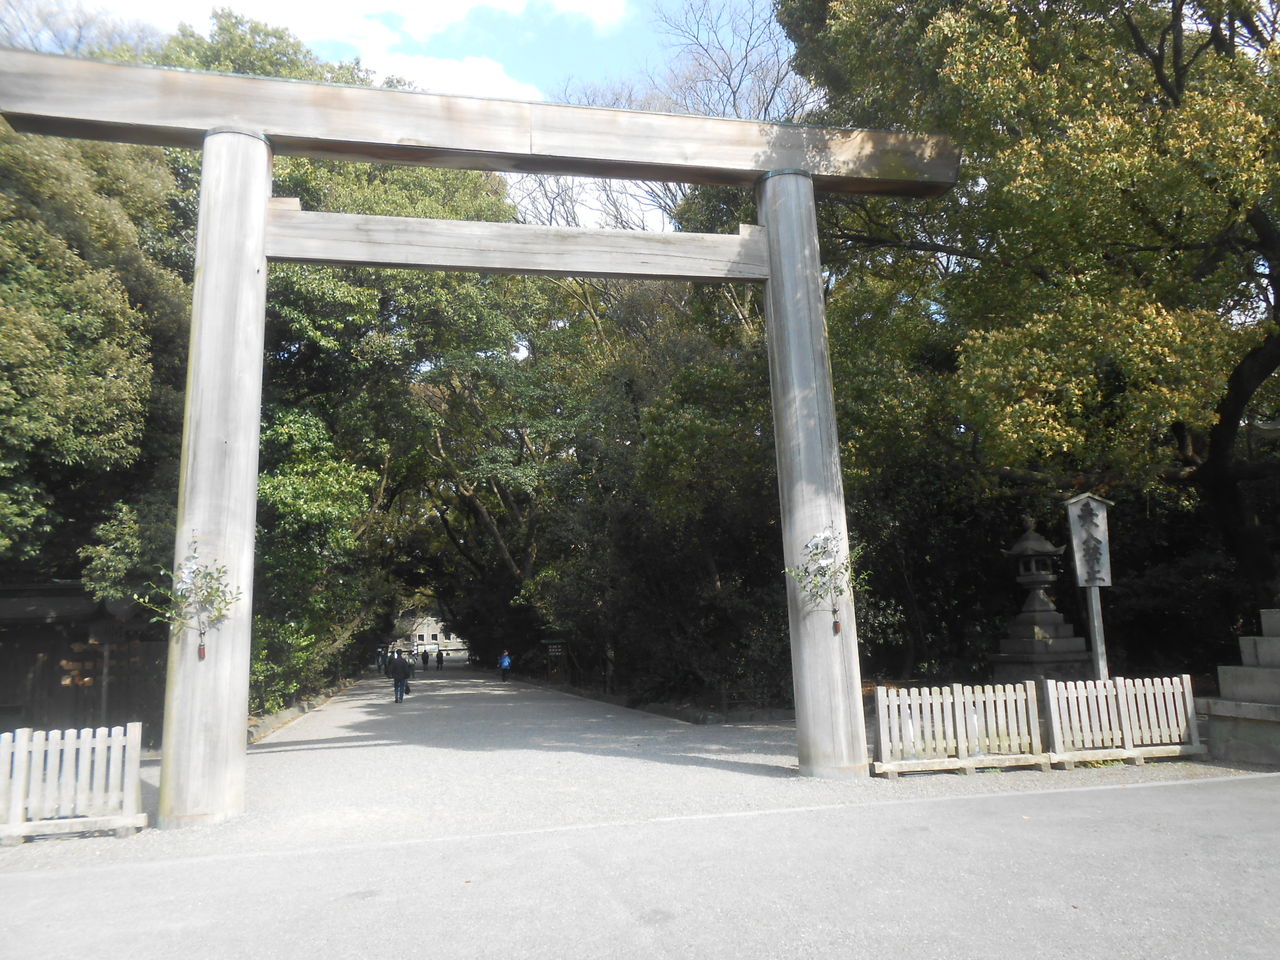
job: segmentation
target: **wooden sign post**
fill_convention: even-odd
[[[1107,511],[1110,502],[1091,493],[1085,493],[1072,498],[1066,502],[1077,585],[1086,592],[1088,622],[1095,676],[1099,680],[1110,679],[1100,599],[1100,588],[1112,586]]]

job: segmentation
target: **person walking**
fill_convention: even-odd
[[[498,663],[501,674],[501,678],[505,683],[508,679],[508,676],[512,663],[509,651],[504,649]]]
[[[397,650],[388,665],[388,674],[393,681],[395,703],[403,702],[409,678],[412,676],[413,670],[412,664],[404,658],[401,651]]]
[[[437,671],[442,671],[444,660],[444,654],[442,650],[438,650],[436,654],[436,665]]]

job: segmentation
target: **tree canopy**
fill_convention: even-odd
[[[612,102],[954,135],[966,156],[957,189],[932,201],[824,195],[819,210],[849,525],[858,546],[858,625],[868,676],[978,677],[1019,597],[1000,555],[1029,513],[1055,531],[1064,496],[1090,489],[1114,499],[1117,586],[1108,595],[1108,632],[1117,668],[1199,670],[1213,665],[1253,604],[1276,601],[1280,460],[1277,456],[1278,269],[1275,4],[1174,2],[1021,4],[995,0],[780,0],[776,11],[794,52],[758,0],[721,7],[694,1],[666,20],[682,54],[648,87],[590,96]],[[275,707],[352,668],[407,609],[433,609],[485,659],[508,647],[525,669],[540,665],[543,640],[568,644],[577,680],[626,690],[632,696],[785,703],[790,683],[767,366],[759,293],[754,288],[274,265],[269,276],[254,636],[254,706]],[[0,129],[0,570],[8,579],[83,578],[101,596],[129,597],[171,562],[199,154],[22,136]],[[510,185],[496,174],[278,157],[273,191],[312,210],[478,220],[576,219],[592,202],[615,225],[636,225],[649,204],[682,230],[731,231],[755,215],[744,190],[643,185],[596,190],[565,180]],[[221,10],[205,34],[189,26],[166,38],[109,25],[77,30],[23,20],[23,43],[155,64],[354,84],[372,82],[359,63],[327,63],[286,31]]]

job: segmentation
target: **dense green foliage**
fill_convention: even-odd
[[[1113,665],[1124,671],[1208,669],[1255,602],[1275,599],[1279,460],[1266,421],[1277,417],[1277,116],[1273,4],[1017,4],[997,0],[782,0],[777,11],[822,99],[796,94],[794,75],[751,80],[786,88],[788,104],[824,103],[815,120],[858,126],[951,131],[966,151],[958,189],[932,202],[824,196],[819,215],[829,286],[828,317],[851,531],[859,545],[858,627],[868,675],[978,677],[1018,597],[1000,555],[1030,513],[1059,541],[1062,496],[1090,488],[1112,498],[1117,586],[1106,595]],[[541,640],[567,642],[576,679],[650,697],[786,702],[790,684],[767,366],[757,290],[275,265],[269,277],[254,634],[254,707],[273,708],[353,668],[407,610],[434,608],[485,662],[507,647],[526,670],[541,665]],[[8,579],[83,578],[102,596],[129,596],[170,565],[199,155],[20,136],[0,129],[0,573]],[[491,174],[276,158],[274,191],[314,210],[497,221],[517,218],[504,180]],[[189,28],[152,42],[115,42],[110,56],[166,65],[359,84],[370,80],[357,64],[326,64],[286,32],[220,12],[207,36]],[[709,188],[662,193],[680,229],[724,231],[755,217],[748,195]]]
[[[947,131],[966,152],[959,185],[950,195],[926,204],[863,198],[825,200],[822,226],[837,280],[832,294],[895,340],[906,330],[922,349],[906,359],[906,378],[918,382],[903,410],[896,390],[871,402],[881,413],[853,413],[846,436],[904,436],[926,470],[936,450],[944,542],[956,544],[955,509],[968,509],[981,532],[988,512],[1009,497],[1056,524],[1060,496],[1091,488],[1115,499],[1120,587],[1110,593],[1120,650],[1141,668],[1179,655],[1204,668],[1254,605],[1275,603],[1280,583],[1275,562],[1280,464],[1267,422],[1278,413],[1280,255],[1275,3],[1218,4],[1162,0],[1028,4],[1003,0],[781,0],[778,15],[797,44],[797,63],[828,94],[823,119],[852,125]],[[951,585],[923,592],[963,604]],[[869,49],[894,50],[893,63],[863,54]]]

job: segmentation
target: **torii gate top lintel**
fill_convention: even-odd
[[[808,170],[819,190],[924,197],[944,193],[956,180],[960,153],[946,137],[796,125],[553,104],[482,99],[130,65],[0,48],[0,112],[18,131],[165,146],[200,147],[208,130],[230,126],[264,133],[275,153],[460,168],[750,186],[768,170]]]

